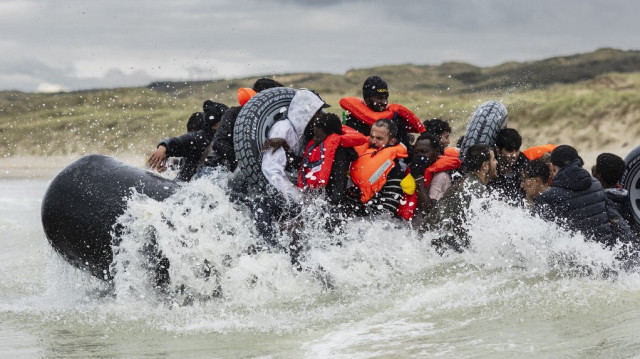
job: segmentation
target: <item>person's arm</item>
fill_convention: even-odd
[[[262,171],[268,182],[276,188],[280,192],[284,194],[287,198],[295,201],[299,201],[302,193],[288,178],[285,171],[287,161],[286,156],[286,151],[281,147],[275,150],[268,149],[263,153],[262,164]]]

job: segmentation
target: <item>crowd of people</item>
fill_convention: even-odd
[[[161,172],[166,169],[168,157],[182,157],[186,160],[178,175],[179,180],[188,181],[217,167],[237,174],[232,187],[232,198],[247,205],[253,213],[257,229],[267,248],[280,248],[273,228],[297,217],[307,198],[326,197],[330,214],[325,226],[332,231],[340,231],[340,224],[353,217],[387,215],[410,221],[413,227],[437,234],[432,243],[441,254],[448,250],[462,251],[471,244],[465,225],[472,199],[491,195],[512,205],[525,208],[534,214],[611,248],[625,244],[633,254],[638,245],[639,229],[632,216],[628,193],[619,184],[626,167],[624,161],[616,154],[604,153],[599,156],[591,174],[583,168],[584,163],[574,147],[567,145],[543,145],[521,150],[522,138],[515,128],[502,128],[492,144],[474,144],[460,156],[459,149],[450,146],[451,127],[445,120],[434,118],[423,122],[409,109],[399,104],[389,103],[389,87],[381,77],[371,75],[362,86],[362,98],[342,97],[340,104],[347,114],[343,121],[335,114],[324,112],[329,105],[313,90],[297,89],[284,118],[270,128],[262,148],[261,169],[271,188],[250,189],[242,181],[233,144],[233,129],[238,114],[251,97],[264,90],[283,85],[269,78],[258,79],[251,88],[238,89],[239,106],[231,107],[208,100],[204,102],[203,111],[194,113],[189,120],[186,134],[162,140],[148,160],[148,166]],[[293,225],[291,244],[282,249],[291,253],[294,265],[301,247],[299,226]]]

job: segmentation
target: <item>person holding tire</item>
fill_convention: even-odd
[[[264,90],[277,87],[283,87],[284,85],[270,78],[261,78],[256,80],[251,88],[238,88],[238,101],[241,106],[235,106],[226,111],[221,120],[218,129],[213,138],[211,145],[211,151],[205,160],[203,167],[225,167],[231,172],[235,171],[237,165],[237,161],[234,146],[234,128],[238,115],[243,107],[249,100],[254,95]]]
[[[296,178],[299,166],[299,160],[302,156],[306,145],[313,137],[313,121],[322,115],[324,108],[329,107],[316,93],[306,89],[299,89],[295,94],[289,105],[285,118],[277,121],[270,129],[262,149],[263,154],[261,170],[273,190],[267,190],[265,195],[256,196],[253,201],[253,211],[257,229],[266,243],[271,247],[279,247],[278,243],[274,238],[273,227],[274,217],[291,217],[299,212],[299,203],[302,199],[302,192],[289,178]],[[293,172],[290,177],[289,172]]]

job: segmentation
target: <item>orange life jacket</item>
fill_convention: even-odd
[[[316,146],[313,140],[309,142],[304,152],[300,170],[299,172],[297,186],[300,188],[320,188],[325,187],[328,183],[336,153],[338,147],[342,147],[347,148],[361,145],[368,142],[367,137],[347,126],[342,125],[342,135],[335,134],[331,134],[320,144]]]
[[[256,95],[256,91],[251,88],[240,88],[237,90],[238,100],[240,106],[244,106],[252,97]]]
[[[541,158],[545,153],[549,153],[553,151],[557,146],[558,145],[551,144],[548,144],[544,145],[536,146],[528,148],[522,152],[530,161]]]
[[[370,126],[378,120],[383,119],[392,119],[396,113],[402,118],[409,132],[421,133],[425,132],[425,127],[417,116],[409,109],[399,104],[389,104],[386,110],[381,112],[375,112],[366,105],[364,101],[356,97],[347,97],[340,99],[339,103],[342,108],[351,113],[354,117]]]
[[[354,148],[359,156],[357,160],[352,163],[350,170],[351,177],[354,183],[361,191],[361,199],[362,203],[366,203],[383,187],[387,180],[387,175],[395,165],[394,160],[398,158],[405,158],[408,156],[407,149],[403,144],[385,147],[381,149],[369,148],[369,143]]]
[[[457,156],[444,155],[439,157],[432,165],[425,169],[424,176],[424,180],[425,188],[428,188],[435,173],[448,171],[458,169],[462,163]],[[397,212],[398,215],[406,220],[412,218],[417,207],[417,191],[410,195],[405,193],[404,193]]]

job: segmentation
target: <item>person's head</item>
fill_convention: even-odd
[[[434,118],[429,120],[424,120],[423,125],[425,126],[426,132],[424,133],[429,133],[435,135],[439,138],[443,148],[449,147],[450,141],[449,137],[451,132],[451,128],[448,122],[438,118]]]
[[[496,152],[499,165],[502,169],[510,169],[515,165],[518,159],[522,142],[522,138],[516,129],[509,128],[504,128],[499,131],[496,140]]]
[[[385,110],[388,104],[388,99],[389,95],[388,86],[384,80],[378,76],[371,76],[365,80],[362,90],[363,94],[363,99],[366,105],[371,109],[376,112],[381,112]]]
[[[269,78],[261,78],[257,80],[256,80],[252,87],[253,90],[257,93],[270,88],[280,87],[284,87],[284,85],[280,83],[279,82]]]
[[[372,125],[369,140],[369,145],[371,148],[375,148],[379,149],[385,146],[392,146],[397,144],[398,129],[396,123],[390,120],[383,119],[377,121]]]
[[[337,115],[330,113],[322,113],[314,122],[314,127],[313,140],[315,144],[318,144],[325,140],[328,135],[335,134],[342,134],[342,124],[339,117]]]
[[[604,188],[613,188],[619,183],[626,169],[626,164],[622,158],[612,153],[602,153],[597,157],[595,166],[592,171],[592,175],[599,180]]]
[[[194,112],[190,117],[187,123],[187,132],[195,132],[200,130],[203,129],[204,116],[204,112]]]
[[[532,199],[548,188],[548,183],[551,171],[547,163],[539,159],[537,159],[530,162],[529,163],[522,174],[521,187],[525,192],[528,199]]]
[[[206,100],[203,104],[204,119],[203,122],[203,130],[207,131],[210,130],[216,130],[224,113],[228,110],[228,106],[221,103],[214,102],[210,100]]]
[[[583,162],[579,155],[577,151],[574,147],[567,145],[560,145],[552,151],[550,159],[553,166],[552,174],[555,178],[555,176],[559,170],[567,166],[576,160],[580,160],[580,166],[582,166]]]
[[[435,162],[437,158],[441,155],[443,151],[442,146],[438,137],[432,134],[428,133],[422,133],[417,139],[413,147],[413,152],[414,156],[423,155],[429,158],[429,162],[431,163]]]
[[[467,171],[478,175],[485,183],[497,177],[497,162],[495,156],[494,151],[490,146],[482,144],[474,145],[467,150],[465,158],[465,164]]]

